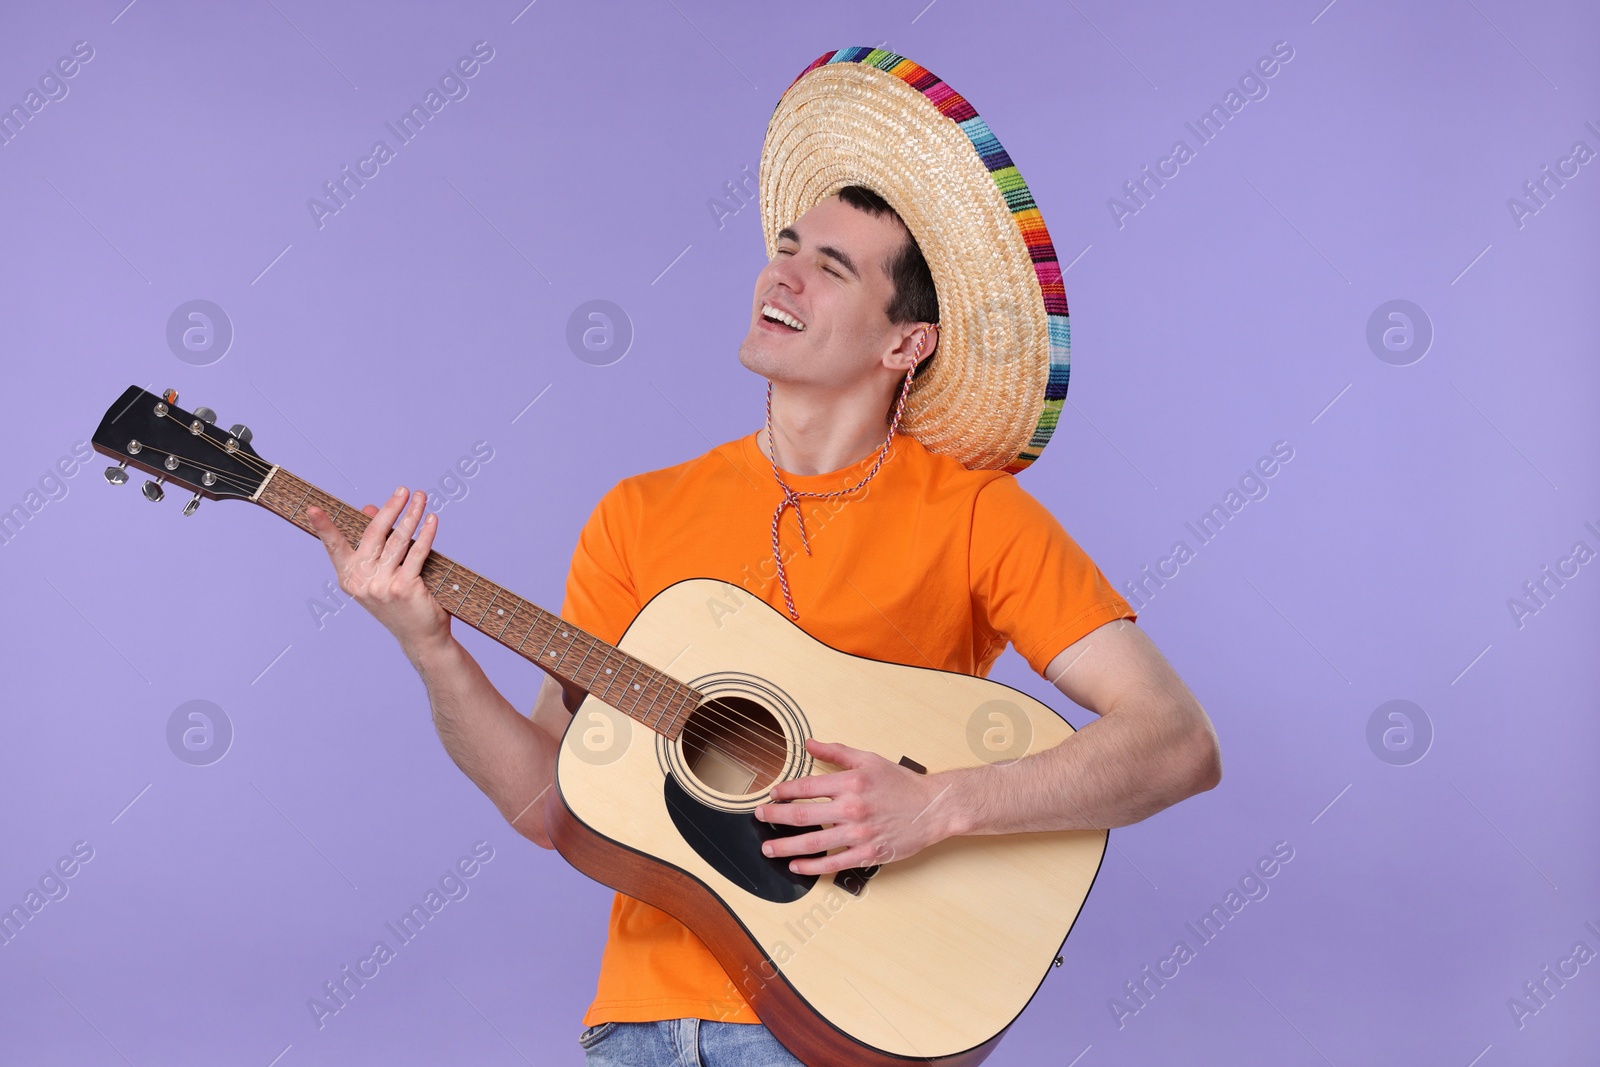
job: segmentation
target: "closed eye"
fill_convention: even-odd
[[[823,266],[823,272],[831,276],[843,280],[844,276],[838,272],[827,266]],[[776,255],[792,254],[792,251],[787,249],[779,249]]]

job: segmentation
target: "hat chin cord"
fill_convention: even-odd
[[[926,335],[926,330],[918,341],[913,363],[906,373],[888,432],[873,464],[862,480],[852,487],[827,492],[797,491],[784,482],[776,466],[771,407],[773,384],[769,378],[766,399],[766,429],[769,465],[783,495],[773,514],[771,524],[771,543],[778,576],[790,618],[798,621],[799,615],[791,594],[779,546],[779,525],[784,508],[794,508],[805,554],[812,554],[800,501],[800,497],[830,498],[856,492],[870,482],[884,462],[901,418],[906,399],[911,387]]]

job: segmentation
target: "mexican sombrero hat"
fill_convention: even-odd
[[[912,385],[900,427],[933,452],[951,456],[970,469],[1021,470],[1038,457],[1056,426],[1068,386],[1070,332],[1067,303],[1058,258],[1033,197],[1009,156],[974,108],[948,85],[909,59],[882,49],[852,46],[824,54],[807,67],[783,93],[769,122],[759,168],[760,210],[768,257],[775,255],[779,230],[846,185],[864,185],[883,197],[905,222],[929,265],[941,309],[937,357]]]

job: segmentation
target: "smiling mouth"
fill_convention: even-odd
[[[769,304],[763,303],[759,317],[761,323],[771,329],[776,329],[792,333],[804,332],[805,324],[787,313]]]

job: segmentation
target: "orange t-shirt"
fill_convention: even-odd
[[[799,628],[832,647],[859,656],[985,676],[1009,641],[1039,674],[1062,649],[1104,623],[1137,616],[1050,512],[1003,471],[968,471],[953,459],[930,452],[910,436],[897,434],[881,470],[861,491],[829,500],[802,498],[812,553],[804,553],[792,508],[785,510],[779,535]],[[561,617],[614,645],[643,606],[660,590],[687,577],[711,577],[738,584],[788,617],[771,550],[771,517],[782,495],[753,433],[678,465],[624,479],[602,497],[580,534],[569,573]],[[736,1022],[760,1021],[703,943],[681,923],[654,907],[619,893],[614,899],[595,997],[583,1025],[690,1017]],[[866,474],[877,450],[849,468],[819,476],[783,475],[795,491],[826,491],[851,487]]]

